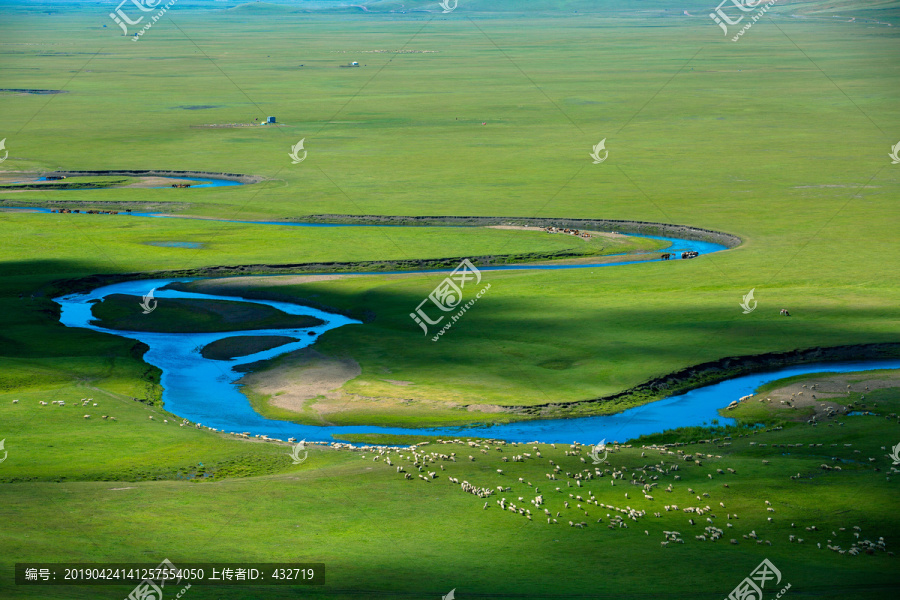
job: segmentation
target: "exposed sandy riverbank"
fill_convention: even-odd
[[[344,384],[360,375],[362,371],[358,363],[351,358],[338,359],[326,356],[310,348],[306,348],[283,357],[277,366],[260,373],[250,373],[241,378],[237,383],[248,386],[253,392],[270,397],[270,404],[275,407],[297,412],[303,412],[308,401],[320,397],[326,400],[334,401],[341,397],[339,390]],[[329,410],[326,403],[313,409],[322,416],[336,409]]]

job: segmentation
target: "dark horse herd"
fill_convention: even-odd
[[[699,256],[699,252],[695,251],[686,251],[681,253],[681,259],[690,259]],[[660,255],[662,260],[669,260],[677,257],[677,253],[664,253]]]

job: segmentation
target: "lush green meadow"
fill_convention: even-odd
[[[441,275],[381,275],[315,279],[272,278],[193,284],[199,289],[301,302],[350,314],[365,323],[329,331],[314,346],[322,355],[357,361],[363,374],[341,387],[343,411],[327,417],[333,423],[426,425],[512,419],[494,408],[572,402],[607,395],[704,361],[795,349],[899,341],[898,170],[887,154],[899,139],[897,2],[780,2],[736,44],[722,38],[704,3],[654,0],[632,9],[613,2],[461,0],[459,10],[443,16],[435,3],[372,2],[369,13],[320,1],[298,7],[177,4],[136,43],[119,35],[105,5],[0,4],[0,66],[4,89],[65,90],[56,96],[0,91],[0,137],[10,155],[0,166],[3,176],[58,170],[169,170],[237,173],[265,177],[261,184],[205,189],[0,190],[0,206],[102,206],[240,221],[303,220],[311,215],[475,216],[619,219],[689,225],[738,235],[740,247],[693,260],[569,270],[483,272],[491,290],[437,343],[408,317],[442,279]],[[600,501],[651,512],[627,529],[608,530],[595,507],[584,530],[503,512],[447,482],[450,475],[480,486],[512,486],[507,499],[534,493],[518,477],[542,487],[554,512],[565,510],[546,478],[547,462],[500,463],[511,448],[451,464],[434,481],[406,480],[370,455],[310,447],[310,460],[293,467],[286,446],[234,439],[188,426],[159,408],[159,372],[140,360],[144,349],[132,340],[62,327],[51,295],[90,275],[152,274],[229,266],[658,251],[656,243],[467,227],[293,227],[216,221],[0,211],[0,431],[9,458],[0,464],[0,596],[7,598],[119,598],[131,588],[16,587],[10,577],[16,561],[313,561],[327,564],[325,588],[190,588],[188,598],[370,597],[439,598],[455,586],[458,597],[601,598],[723,598],[765,557],[780,567],[794,594],[820,598],[892,598],[898,585],[896,559],[885,554],[845,556],[814,546],[832,538],[848,548],[853,524],[895,549],[900,537],[887,448],[898,442],[896,420],[847,416],[845,426],[792,426],[689,449],[723,456],[684,466],[675,490],[644,501],[637,486],[600,479],[587,484]],[[684,512],[652,513],[668,502],[691,506],[690,485],[741,515],[735,532],[755,530],[773,544],[696,540]],[[671,457],[634,447],[609,455],[610,466],[637,469]],[[541,444],[542,454],[572,472],[584,468],[579,458]],[[877,393],[882,412],[899,412],[897,389]],[[682,531],[686,544],[660,547],[664,529]],[[594,165],[588,153],[603,138],[610,158]],[[753,287],[759,308],[743,315],[739,303]],[[303,138],[308,157],[293,165],[288,152]],[[783,422],[753,407],[745,421]],[[803,529],[804,545],[788,543],[792,522]],[[467,446],[432,446],[426,451],[472,453]],[[845,462],[841,472],[819,468],[834,456]],[[271,114],[277,126],[221,127],[259,122]],[[805,443],[786,455],[771,443]],[[380,406],[356,408],[354,398]]]
[[[37,405],[46,394],[18,394],[19,404],[10,404],[11,393],[0,396],[0,417],[16,431],[9,438],[4,484],[0,486],[0,516],[16,526],[0,529],[0,540],[14,560],[73,561],[253,561],[325,562],[325,588],[190,588],[196,598],[378,597],[383,596],[438,598],[455,587],[460,598],[518,594],[532,598],[638,598],[660,593],[675,598],[722,598],[766,557],[779,568],[794,594],[820,598],[891,598],[897,585],[895,558],[882,551],[852,556],[827,550],[829,543],[847,551],[853,542],[883,538],[889,552],[900,542],[890,461],[879,446],[898,435],[897,419],[857,415],[814,427],[799,425],[658,451],[639,447],[610,450],[603,477],[578,484],[570,475],[595,469],[585,447],[568,456],[569,446],[539,444],[540,459],[531,445],[471,447],[463,443],[419,447],[418,452],[456,453],[459,460],[427,463],[437,479],[405,481],[396,464],[417,475],[408,450],[390,454],[394,467],[373,459],[373,453],[327,450],[312,446],[303,465],[291,465],[286,445],[224,439],[221,435],[161,422],[165,414],[125,399],[90,392],[103,410],[119,416],[116,423],[82,419],[82,408]],[[14,588],[8,559],[0,585],[4,597],[33,598],[125,597],[130,588],[66,587]],[[609,530],[613,509],[590,505],[580,511],[569,494],[587,496],[590,490],[600,504],[648,511],[645,516]],[[682,509],[707,504],[724,537],[716,541],[698,541],[708,523]],[[900,411],[897,387],[869,395],[883,413]],[[448,477],[483,487],[511,487],[484,500],[461,491]],[[533,520],[498,508],[501,497],[532,510]],[[75,402],[89,391],[73,386],[57,390],[53,397]],[[649,500],[629,481],[658,475]],[[678,531],[685,543],[661,547],[665,531]],[[539,493],[546,499],[540,510],[527,502]],[[521,462],[502,462],[526,451],[533,457]],[[556,481],[546,480],[555,463],[561,470]],[[664,475],[648,466],[680,467]],[[548,525],[542,509],[549,509],[558,523]],[[626,474],[609,486],[611,470]],[[673,437],[669,442],[699,441],[697,437]],[[569,520],[588,523],[583,530],[568,526]],[[821,462],[844,468],[823,472]],[[754,531],[761,543],[742,537]],[[788,450],[774,445],[801,444]],[[857,392],[847,402],[861,402]],[[690,453],[700,464],[683,459]]]

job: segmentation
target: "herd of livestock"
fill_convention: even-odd
[[[546,233],[560,233],[588,239],[592,238],[592,234],[578,229],[563,228],[552,226],[542,228]],[[680,253],[680,259],[691,259],[699,256],[699,252],[695,251],[684,251]],[[661,253],[661,260],[669,260],[678,258],[678,253],[673,252]]]
[[[561,228],[550,226],[544,228],[544,231],[548,233],[559,233],[571,235],[587,239],[593,238],[591,234],[577,229]]]
[[[79,214],[83,212],[79,209],[71,209],[63,208],[55,209],[51,208],[50,211],[52,213],[67,214]],[[97,210],[92,209],[88,210],[84,210],[83,213],[86,214],[101,214],[116,215],[120,214],[120,211],[113,211]],[[121,212],[127,213],[131,213],[131,209],[127,209]]]
[[[556,460],[544,456],[538,442],[522,443],[491,439],[439,439],[406,447],[368,445],[360,446],[337,442],[305,442],[361,454],[361,458],[384,464],[404,479],[438,483],[442,480],[485,501],[482,510],[495,507],[531,522],[538,516],[551,526],[568,521],[569,527],[585,529],[593,522],[615,530],[637,527],[641,520],[663,518],[663,512],[683,514],[685,528],[696,528],[695,541],[712,542],[728,538],[730,544],[749,543],[773,545],[763,531],[771,527],[769,538],[784,534],[789,544],[803,544],[805,535],[819,549],[827,549],[842,555],[888,553],[884,538],[863,539],[861,527],[848,522],[846,527],[835,527],[830,536],[819,534],[819,524],[790,522],[790,534],[785,535],[786,522],[799,520],[786,518],[778,533],[775,529],[776,510],[795,511],[786,502],[780,507],[763,498],[758,513],[747,516],[748,525],[742,527],[741,517],[726,506],[732,499],[746,507],[743,497],[735,498],[727,491],[729,484],[741,481],[737,469],[716,464],[724,457],[700,450],[732,446],[732,436],[683,443],[657,444],[640,446],[641,465],[613,465],[635,457],[639,448],[615,442],[601,450],[575,442],[564,449],[564,456],[558,456],[557,444],[544,444],[543,452],[555,452]],[[457,462],[492,461],[491,455],[500,457],[496,464],[505,468],[483,470],[482,477],[496,479],[489,485],[477,485],[450,474]],[[509,463],[541,463],[546,461],[546,487],[506,472]],[[662,532],[661,547],[685,543],[686,536],[669,529]],[[682,482],[682,475],[694,481],[706,462],[706,489],[695,489]],[[642,508],[611,499],[612,494],[620,498],[622,486],[626,502],[643,495]],[[245,432],[232,435],[269,442],[285,441]],[[750,448],[784,448],[784,444],[769,444],[752,441]],[[857,454],[850,443],[831,443],[832,447]],[[179,425],[218,431],[183,419]],[[90,398],[82,398],[77,407],[99,406]],[[454,450],[425,449],[429,446],[452,445]],[[748,438],[767,431],[757,430],[737,437]],[[836,471],[840,468],[822,464],[822,471]],[[609,481],[610,487],[601,493],[600,481]],[[900,470],[893,466],[887,476],[900,475]],[[623,460],[608,459],[626,450]],[[783,450],[779,449],[768,458],[783,456]],[[676,501],[653,498],[660,493]],[[53,401],[56,406],[66,407],[65,401]],[[114,421],[114,417],[103,415],[103,420]],[[866,464],[874,463],[876,458],[869,458]],[[806,444],[791,444],[787,446],[802,447]],[[649,527],[642,532],[650,537]],[[893,413],[886,418],[898,419]],[[459,448],[470,450],[460,454]],[[823,445],[810,443],[811,448]],[[762,459],[763,466],[771,461]]]
[[[695,258],[699,256],[699,252],[695,251],[686,251],[681,253],[681,259],[688,259]],[[661,260],[668,260],[673,259],[678,257],[677,253],[665,253],[661,254]]]
[[[515,514],[530,522],[536,517],[546,518],[548,525],[557,525],[562,518],[570,527],[584,529],[594,520],[610,529],[626,529],[648,518],[661,519],[663,512],[685,513],[685,528],[703,527],[693,538],[700,542],[712,542],[727,538],[732,546],[741,543],[773,545],[772,540],[757,532],[758,526],[740,528],[740,516],[725,507],[726,494],[714,499],[715,490],[699,491],[679,483],[684,472],[681,467],[702,467],[704,462],[720,460],[722,456],[680,448],[694,444],[681,443],[641,446],[641,459],[656,451],[661,458],[639,466],[612,466],[608,460],[594,461],[590,468],[573,469],[543,457],[537,442],[524,444],[499,440],[455,440],[436,440],[435,444],[467,445],[474,454],[462,456],[455,452],[427,451],[421,447],[428,442],[405,448],[370,446],[349,449],[362,453],[364,460],[371,452],[373,461],[383,463],[407,480],[419,479],[429,483],[438,479],[458,461],[475,462],[477,454],[502,453],[501,462],[548,461],[548,489],[542,492],[538,486],[520,476],[517,483],[502,469],[496,469],[501,485],[481,487],[446,474],[446,481],[465,492],[487,500],[481,510],[491,508],[490,496],[498,496],[492,504],[502,511]],[[691,507],[661,502],[660,511],[601,501],[603,494],[587,487],[607,477],[611,486],[632,485],[631,493],[640,492],[646,502],[654,503],[653,493],[673,494],[679,486],[691,496]],[[825,542],[816,542],[816,547],[844,555],[873,554],[887,551],[884,538],[861,539],[861,527],[838,527]],[[719,480],[725,490],[738,477],[737,469],[716,468],[705,474],[708,480]],[[574,443],[565,450],[565,457],[578,457],[578,464],[585,466],[596,454],[582,452],[592,447]],[[804,539],[799,535],[815,536],[819,529],[815,524],[805,525],[806,535],[793,521],[789,526],[798,533],[787,535],[788,544],[804,544]],[[774,526],[776,509],[769,500],[763,500],[756,521],[766,516],[765,526]],[[685,536],[677,531],[665,530],[660,546],[665,547],[672,543],[684,543]],[[719,439],[701,440],[695,443],[726,447],[731,445],[731,436]],[[606,448],[610,455],[631,447],[631,445],[615,445]],[[726,515],[724,527],[718,527],[717,513],[721,511]],[[842,547],[837,538],[842,536],[848,539]],[[668,476],[672,478],[665,487],[659,487]],[[566,481],[566,487],[556,486],[555,481]],[[520,486],[521,490],[513,494],[513,486]],[[630,496],[627,490],[623,495],[627,501]],[[551,510],[549,503],[554,503],[557,510]],[[650,536],[649,529],[642,532]]]

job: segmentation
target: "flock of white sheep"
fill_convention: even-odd
[[[569,470],[552,459],[544,459],[537,442],[510,443],[500,440],[435,440],[434,445],[453,445],[468,449],[474,454],[432,451],[422,448],[428,442],[405,448],[340,445],[343,449],[375,455],[371,459],[390,466],[407,479],[411,479],[409,471],[419,471],[419,478],[429,482],[438,478],[437,464],[441,472],[459,460],[475,463],[477,454],[499,453],[501,462],[547,461],[548,470],[544,475],[549,482],[566,481],[566,488],[552,484],[545,492],[523,477],[515,479],[502,469],[492,469],[505,485],[481,486],[448,474],[444,480],[464,491],[484,499],[496,495],[493,506],[532,522],[539,514],[552,526],[562,521],[574,528],[586,528],[592,519],[610,529],[625,529],[648,517],[663,518],[663,512],[683,513],[686,527],[704,526],[703,530],[694,535],[696,542],[713,542],[727,538],[732,546],[740,541],[771,546],[773,542],[757,533],[756,528],[739,534],[739,514],[725,510],[724,528],[717,527],[720,517],[711,504],[726,510],[725,497],[717,501],[714,490],[699,492],[690,487],[681,485],[682,467],[703,468],[704,462],[721,460],[722,456],[691,449],[682,449],[686,444],[649,445],[641,447],[640,458],[646,458],[648,453],[656,453],[661,459],[636,466],[612,466],[609,460],[584,468],[587,447],[577,443],[570,444],[563,454]],[[645,502],[652,505],[656,500],[651,494],[655,488],[665,494],[687,494],[698,502],[682,507],[675,503],[661,504],[662,511],[602,500],[602,496],[612,496],[613,491],[602,492],[595,484],[607,477],[612,487],[624,484],[641,491]],[[855,556],[861,553],[887,552],[883,536],[876,540],[860,539],[860,527],[854,526],[854,538],[846,550],[836,542],[837,531],[825,542],[824,547],[840,554]],[[758,522],[765,516],[765,525],[774,525],[776,509],[769,500],[763,500],[759,509],[744,520]],[[704,481],[717,479],[739,481],[737,470],[733,468],[706,467],[711,469]],[[682,533],[664,529],[661,547],[685,542]],[[698,444],[729,446],[731,438],[701,440]],[[616,445],[607,448],[612,456],[633,446],[629,445]],[[804,539],[790,534],[786,542],[803,544]],[[523,491],[521,495],[505,496],[518,484]],[[750,447],[765,448],[767,444],[750,442]],[[672,478],[663,488],[658,487],[664,478]],[[814,524],[805,528],[810,532],[819,531]],[[548,500],[556,504],[557,510],[550,510]],[[481,509],[486,510],[492,505],[488,500]],[[722,489],[729,488],[729,484],[722,480]],[[548,448],[557,449],[557,444],[548,444]],[[851,448],[853,444],[844,444],[841,448]]]
[[[685,452],[683,443],[641,446],[640,458],[654,452],[661,457],[658,462],[645,462],[640,466],[614,466],[607,460],[582,468],[588,462],[582,452],[589,447],[573,442],[564,452],[564,461],[573,463],[565,468],[551,459],[544,459],[538,442],[520,443],[489,439],[481,440],[437,440],[433,444],[461,446],[476,454],[500,453],[502,463],[521,463],[546,460],[549,469],[544,475],[549,482],[566,480],[566,490],[556,486],[550,493],[551,497],[562,500],[555,512],[544,506],[547,502],[538,487],[520,476],[517,483],[531,489],[514,498],[500,497],[493,502],[502,511],[512,513],[530,521],[541,510],[549,525],[556,525],[562,517],[573,528],[586,528],[595,508],[596,523],[605,523],[608,529],[628,529],[628,521],[635,523],[648,516],[648,509],[601,502],[593,490],[585,488],[588,482],[608,478],[612,487],[626,482],[641,492],[646,503],[655,503],[653,492],[656,487],[665,494],[676,493],[676,485],[681,479],[681,465],[702,468],[704,461],[721,460],[722,456],[697,451]],[[305,442],[342,450],[374,455],[372,461],[381,461],[407,480],[413,479],[413,470],[419,480],[430,482],[439,478],[438,471],[446,471],[444,463],[457,463],[458,452],[429,452],[422,448],[433,443],[424,442],[407,447],[370,445],[358,446],[349,443]],[[661,505],[664,511],[686,513],[686,525],[694,528],[705,515],[706,527],[694,537],[696,541],[714,542],[725,537],[725,531],[715,526],[717,516],[708,502],[715,502],[709,491],[699,494],[688,486],[685,491],[698,501],[697,505],[681,507],[673,503]],[[824,547],[837,553],[853,556],[863,553],[887,552],[883,536],[876,540],[862,539],[860,526],[852,526],[853,539],[846,550],[834,540],[848,528],[840,526],[826,541]],[[445,480],[467,493],[484,499],[512,491],[511,485],[479,486],[448,474]],[[285,442],[265,435],[252,435],[248,432],[225,432],[183,419],[180,425],[269,442]],[[736,479],[737,471],[732,468],[716,468],[706,474],[709,481],[721,476]],[[664,530],[661,546],[684,542],[681,532]],[[772,545],[772,541],[760,538],[754,528],[740,537],[758,544]],[[731,446],[731,437],[701,441],[696,444]],[[731,530],[739,518],[736,513],[726,512],[726,529]],[[614,455],[633,446],[616,444],[606,448]],[[802,448],[804,443],[770,445],[775,449]],[[787,539],[788,543],[804,544],[804,539],[792,533]],[[81,407],[98,406],[91,398],[81,398]],[[750,441],[749,448],[766,448],[769,444]],[[822,464],[821,470],[840,471],[842,467]],[[765,511],[771,515],[777,510],[765,499]],[[831,448],[848,449],[853,445],[830,443]],[[499,467],[495,472],[503,481],[509,476]],[[818,531],[816,524],[805,528],[811,535]],[[670,477],[672,481],[660,489],[661,479]],[[467,453],[465,461],[476,462],[476,456]],[[50,402],[59,407],[67,406],[64,400]],[[823,447],[822,443],[808,443],[807,448]],[[738,537],[730,537],[730,545],[738,544]],[[654,518],[662,518],[662,511],[653,511]],[[767,524],[774,523],[774,516],[766,516]],[[116,421],[115,417],[102,415],[102,419]],[[486,510],[491,506],[488,500],[481,509]],[[718,501],[719,508],[725,509],[724,501]],[[891,474],[900,473],[898,469],[891,467]],[[548,444],[549,448],[556,450],[557,444]],[[771,462],[763,458],[762,463],[767,466]],[[874,457],[868,457],[869,463],[877,461]],[[824,545],[817,541],[816,545],[820,550]],[[289,438],[287,443],[294,443],[297,439]],[[627,490],[623,498],[630,499]],[[799,473],[790,479],[801,478]],[[723,489],[730,485],[723,481]],[[584,487],[584,492],[573,493]]]

